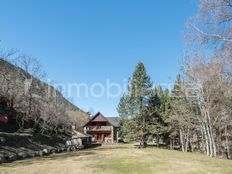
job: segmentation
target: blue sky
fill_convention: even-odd
[[[183,42],[183,33],[185,28],[186,20],[197,12],[197,0],[103,0],[42,0],[38,1],[34,0],[0,0],[0,48],[6,49],[13,48],[17,48],[22,52],[27,53],[39,59],[47,73],[49,78],[60,83],[85,83],[89,85],[96,83],[101,83],[104,85],[108,79],[112,82],[123,84],[123,80],[131,76],[137,63],[140,61],[144,62],[148,72],[155,84],[162,83],[160,84],[173,82],[180,68],[179,64],[182,56]],[[99,98],[81,96],[77,98],[74,94],[73,99],[75,104],[86,111],[90,109],[95,112],[100,111],[107,116],[117,116],[116,108],[120,97],[112,98],[104,96]]]

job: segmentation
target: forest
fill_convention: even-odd
[[[128,91],[121,98],[117,109],[122,121],[122,125],[121,136],[128,141],[139,141],[141,148],[146,147],[148,142],[154,141],[158,147],[162,145],[171,149],[178,149],[187,152],[192,152],[196,151],[201,152],[210,157],[223,156],[228,159],[232,159],[232,66],[232,0],[201,0],[199,3],[199,8],[196,16],[188,20],[187,24],[187,28],[184,34],[185,45],[183,58],[180,65],[180,70],[172,89],[164,89],[160,86],[154,86],[142,62],[138,63],[134,72],[128,83]]]

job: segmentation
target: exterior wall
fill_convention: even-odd
[[[106,142],[107,140],[107,143],[112,142],[110,143],[118,142],[118,128],[113,126],[113,124],[105,117],[100,113],[98,113],[84,126],[84,132],[93,136],[92,140],[94,141],[101,142]]]
[[[115,144],[116,143],[118,143],[118,128],[114,127],[114,134],[113,135]]]
[[[87,124],[84,128],[85,133],[92,135],[92,140],[96,142],[104,142],[106,138],[106,137],[110,137],[111,135],[111,128],[110,124],[106,121],[99,121],[99,118],[98,121],[92,121]]]
[[[111,126],[111,143],[115,142],[114,141],[114,133],[115,131],[113,126]]]
[[[93,125],[95,124],[90,123],[92,124],[88,124],[85,128],[84,126],[84,132],[88,134],[92,135],[92,141],[99,142],[104,142],[110,138],[111,139],[111,143],[115,143],[118,142],[118,128],[111,126],[110,125],[110,130],[105,130],[101,129],[101,125],[97,124],[96,123],[94,127]],[[105,125],[107,124],[102,124]],[[92,129],[93,128],[95,129]]]

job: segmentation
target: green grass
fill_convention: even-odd
[[[177,151],[172,151],[163,149],[153,148],[145,148],[147,149],[139,150],[135,151],[133,155],[129,153],[125,156],[113,156],[107,159],[104,159],[96,165],[98,173],[118,173],[122,174],[131,173],[135,174],[144,173],[173,173],[180,174],[184,173],[191,174],[232,174],[232,161],[221,159],[212,159],[202,154],[198,153],[185,153]],[[135,153],[140,152],[139,155]]]
[[[29,159],[24,161],[20,161],[0,166],[0,174],[20,174],[26,172],[32,174],[46,173],[55,174],[64,173],[70,174],[74,173],[101,174],[169,174],[232,174],[232,161],[223,159],[212,159],[202,154],[196,153],[183,153],[183,152],[154,148],[139,149],[133,148],[133,145],[127,144],[118,146],[107,145],[93,149],[88,149],[83,151],[77,152],[66,153],[48,157],[42,158]]]
[[[98,172],[101,173],[132,173],[137,174],[142,173],[151,173],[151,164],[149,163],[141,163],[140,160],[138,160],[131,158],[116,158],[114,159],[110,159],[98,164],[96,167],[98,168]]]

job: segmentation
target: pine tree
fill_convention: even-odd
[[[147,131],[152,139],[155,138],[156,140],[157,147],[159,147],[159,141],[162,133],[162,129],[163,123],[162,117],[159,111],[160,111],[161,102],[160,97],[159,97],[157,92],[157,88],[155,88],[155,89],[151,95],[148,101],[147,112],[147,119],[148,129]]]
[[[136,67],[132,77],[129,83],[128,95],[124,94],[120,100],[118,107],[118,111],[120,116],[124,119],[124,124],[122,132],[124,132],[122,134],[129,138],[132,138],[140,141],[140,147],[144,147],[145,146],[146,136],[148,135],[147,128],[148,127],[147,120],[147,114],[146,110],[148,102],[148,100],[152,90],[152,83],[150,78],[147,74],[146,70],[143,64],[143,63],[140,62]]]
[[[143,112],[150,94],[151,94],[152,84],[150,77],[147,73],[143,63],[141,62],[139,62],[134,72],[131,80],[130,81],[129,91],[130,99],[132,103],[130,104],[133,104],[134,112],[135,115],[139,115]]]
[[[148,102],[149,97],[152,91],[152,83],[150,77],[147,73],[143,63],[139,62],[136,68],[132,78],[130,82],[130,90],[129,92],[133,106],[135,115],[135,121],[137,124],[137,130],[136,134],[138,139],[140,142],[140,148],[144,148],[146,144],[146,140],[148,133],[148,124],[147,119],[148,115],[147,114],[146,109]]]
[[[130,100],[128,95],[124,94],[123,95],[120,100],[118,105],[117,110],[119,114],[119,115],[122,119],[123,120],[128,120],[126,119],[130,118],[131,114],[130,113],[130,108],[129,110],[130,106],[130,101],[128,100]]]

